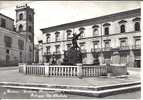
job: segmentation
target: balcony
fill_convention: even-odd
[[[55,55],[60,55],[62,53],[60,51],[56,51],[52,53]]]
[[[86,53],[86,49],[81,49],[81,53]]]
[[[103,51],[111,51],[111,47],[105,47],[104,46]]]
[[[101,50],[101,48],[93,48],[92,47],[91,52],[100,52]]]
[[[132,48],[134,50],[136,50],[141,49],[141,45],[133,45]]]
[[[130,49],[129,46],[121,46],[120,45],[119,50],[129,50]]]
[[[51,52],[44,52],[44,55],[51,55]]]

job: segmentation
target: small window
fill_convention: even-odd
[[[4,37],[5,47],[7,47],[11,48],[12,44],[12,38],[8,36],[6,36]]]
[[[46,49],[47,49],[47,53],[50,53],[50,46],[47,46]]]
[[[95,42],[94,45],[95,50],[96,49],[99,48],[99,42]]]
[[[126,40],[121,40],[120,43],[120,47],[125,47],[126,45]]]
[[[135,22],[135,27],[134,25],[135,31],[140,31],[140,23],[139,22]]]
[[[125,32],[125,25],[121,25],[120,28],[120,32],[123,33]]]
[[[20,33],[22,30],[23,32],[23,27],[20,23],[19,28]]]
[[[71,35],[72,31],[71,30],[67,30],[67,40],[69,40],[73,37]]]
[[[99,35],[98,34],[98,29],[93,29],[93,36]]]
[[[105,41],[105,48],[109,48],[110,46],[110,42],[109,41]]]
[[[19,20],[23,20],[23,15],[22,12],[19,16]]]
[[[30,14],[28,17],[29,21],[32,21],[32,16]]]
[[[73,44],[67,44],[67,49],[70,49],[72,45]]]
[[[56,49],[56,53],[59,52],[60,52],[60,45],[55,45]]]
[[[109,35],[109,27],[106,27],[104,30],[104,34],[107,35]]]
[[[24,41],[19,39],[18,42],[18,46],[20,50],[24,50]]]
[[[31,32],[32,32],[32,28],[33,27],[29,26],[28,31]]]
[[[140,39],[135,39],[135,46],[140,46],[141,44],[141,43]]]
[[[2,18],[1,19],[1,27],[5,28],[6,26],[6,20]]]
[[[7,48],[6,53],[9,54],[9,50]]]
[[[60,39],[59,35],[60,37],[60,32],[56,32],[55,35],[55,41],[59,41]]]

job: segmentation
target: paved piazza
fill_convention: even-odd
[[[108,85],[124,83],[131,82],[140,81],[140,69],[133,68],[129,68],[128,71],[131,74],[126,78],[118,78],[112,77],[108,78],[104,77],[96,77],[84,78],[80,79],[76,77],[49,77],[34,75],[26,75],[22,73],[20,73],[18,72],[18,68],[14,68],[16,67],[12,68],[9,68],[11,69],[5,68],[0,68],[0,82],[10,82],[27,83],[32,83],[43,84],[60,85],[65,85],[80,86],[78,85],[83,86],[99,86]]]

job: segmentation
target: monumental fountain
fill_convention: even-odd
[[[127,74],[127,69],[126,65],[108,64],[101,65],[95,66],[94,65],[86,66],[82,64],[82,55],[81,50],[77,43],[77,41],[81,33],[77,34],[74,33],[73,35],[72,42],[72,47],[66,51],[64,53],[64,57],[62,65],[49,65],[49,63],[45,63],[44,65],[35,64],[31,65],[23,64],[19,64],[19,72],[21,72],[27,74],[43,75],[46,76],[58,76],[73,77],[75,76],[80,78],[82,77],[86,77],[103,76],[103,75],[105,76],[109,73],[115,75],[122,75]]]

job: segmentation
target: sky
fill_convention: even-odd
[[[82,20],[86,19],[93,18],[100,16],[106,15],[118,12],[130,10],[138,8],[140,8],[140,1],[34,1],[32,2],[26,2],[31,8],[34,8],[35,14],[34,18],[35,17],[34,21],[35,25],[34,24],[35,38],[35,44],[37,44],[39,39],[40,41],[43,37],[42,33],[40,30],[40,29],[49,27],[66,23]],[[25,3],[25,2],[13,1],[5,1],[1,2],[0,0],[0,13],[2,13],[14,19],[15,19],[15,11],[16,5],[22,4]]]

